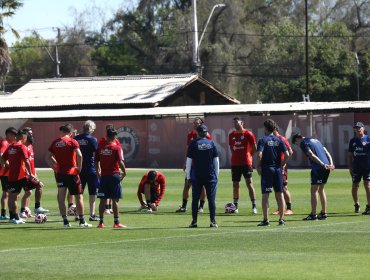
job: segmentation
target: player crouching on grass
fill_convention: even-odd
[[[119,199],[122,198],[122,187],[120,182],[126,175],[126,169],[124,163],[123,155],[121,147],[115,143],[117,136],[117,131],[114,129],[106,129],[107,142],[103,145],[99,146],[95,156],[95,167],[98,177],[100,177],[100,185],[97,196],[100,200],[99,209],[99,216],[100,220],[98,228],[104,228],[104,216],[106,200],[111,198],[113,206],[114,222],[113,228],[125,228],[127,227],[119,222]],[[120,176],[120,168],[122,172]]]
[[[151,170],[143,176],[140,182],[138,187],[137,196],[141,205],[140,204],[139,210],[146,210],[150,213],[158,210],[159,204],[163,197],[165,192],[166,186],[166,180],[164,174],[158,171]],[[144,193],[146,202],[146,204],[143,200],[142,196]]]

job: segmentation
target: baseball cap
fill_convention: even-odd
[[[356,127],[360,128],[364,127],[364,124],[361,122],[356,122],[353,127],[356,128]]]
[[[204,134],[208,132],[208,130],[207,125],[206,127],[203,123],[202,125],[198,126],[196,130],[197,130],[198,133],[204,133]]]

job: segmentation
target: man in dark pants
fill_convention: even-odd
[[[189,227],[192,228],[196,228],[197,226],[198,204],[203,186],[205,187],[209,206],[210,216],[210,227],[217,228],[218,226],[215,219],[216,199],[217,185],[219,170],[219,161],[217,149],[213,141],[206,138],[208,128],[204,125],[197,126],[197,131],[199,138],[195,140],[189,145],[187,153],[186,172],[187,180],[191,180],[192,184],[192,221]]]

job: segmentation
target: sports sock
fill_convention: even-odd
[[[85,224],[85,220],[83,215],[79,215],[79,218],[80,224]]]
[[[63,215],[62,217],[64,225],[69,223],[69,222],[66,215]]]
[[[36,202],[35,205],[35,209],[36,209],[40,208],[41,204],[40,202]]]
[[[186,208],[188,200],[187,199],[183,199],[182,206],[182,208]]]
[[[204,208],[205,201],[204,200],[200,200],[200,203],[199,208]]]
[[[238,207],[238,202],[239,198],[234,198],[233,201],[234,199],[234,204],[237,209]]]
[[[19,218],[19,214],[17,213],[14,214],[14,219],[17,220],[21,219]]]
[[[9,211],[10,220],[14,219],[15,217],[13,212],[11,211]]]
[[[146,200],[147,205],[148,209],[151,209],[151,201],[150,200]]]
[[[100,218],[99,224],[104,224],[104,217],[102,216],[98,217]]]
[[[254,199],[251,200],[252,204],[252,208],[256,208],[256,200]]]
[[[6,209],[1,209],[1,216],[6,216]]]
[[[292,203],[288,202],[286,203],[287,209],[287,210],[291,210],[291,204]]]
[[[119,217],[114,217],[114,224],[119,224]]]

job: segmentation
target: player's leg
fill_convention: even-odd
[[[217,228],[218,226],[216,222],[215,215],[216,217],[216,200],[217,186],[217,182],[209,182],[203,187],[206,191],[208,201],[208,205],[210,213],[210,227],[212,227]]]
[[[6,176],[0,176],[1,183],[2,187],[1,204],[1,211],[0,220],[6,220],[10,218],[6,215],[6,210],[8,203],[8,177]]]
[[[152,212],[153,211],[152,207],[152,203],[151,188],[150,184],[145,184],[144,187],[144,192],[146,203],[148,208],[148,212]]]
[[[311,214],[313,215],[317,215],[317,208],[318,198],[318,194],[319,186],[321,185],[316,184],[315,185],[311,185]]]
[[[325,220],[327,217],[327,200],[325,190],[324,191],[325,184],[320,184],[318,189],[318,193],[320,198],[321,206],[321,211],[318,217],[321,220]]]
[[[196,227],[197,223],[198,207],[200,196],[200,195],[203,185],[202,183],[195,180],[192,183],[192,222],[190,226],[191,227]]]
[[[105,211],[106,199],[102,198],[100,198],[99,207],[99,223],[98,228],[102,228],[106,227],[104,225],[104,215]]]
[[[21,203],[20,216],[22,218],[27,218],[29,217],[29,213],[26,212],[26,209],[29,208],[30,198],[32,194],[32,191],[33,190],[25,188],[24,193],[21,199]]]
[[[114,174],[116,175],[111,176],[111,180],[112,190],[110,197],[113,205],[114,223],[113,228],[119,229],[120,228],[126,228],[126,226],[120,223],[119,216],[119,203],[118,205],[119,199],[123,198],[122,197],[122,187],[120,183],[120,178],[118,174]]]
[[[206,188],[203,186],[200,196],[200,201],[198,209],[198,213],[203,213],[204,211],[204,207],[206,195]]]
[[[246,185],[248,189],[249,195],[251,201],[252,207],[252,212],[253,214],[257,214],[256,199],[255,189],[254,189],[252,177],[249,177],[245,178]],[[251,174],[247,176],[252,176]]]
[[[232,166],[231,169],[231,173],[233,185],[233,202],[236,208],[235,213],[238,213],[238,203],[240,195],[240,182],[242,174],[242,168],[239,166]]]
[[[367,201],[367,205],[365,211],[362,213],[365,215],[370,215],[370,180],[364,180],[364,185]]]
[[[90,216],[89,220],[92,221],[99,221],[99,216],[98,218],[95,214],[95,209],[96,193],[99,185],[99,181],[96,175],[97,174],[90,174],[87,184],[88,185],[89,201],[89,210]]]
[[[285,216],[284,208],[285,210],[285,201],[283,193],[284,191],[283,176],[282,172],[280,168],[278,168],[274,170],[273,179],[273,187],[275,192],[275,196],[277,197],[278,208],[279,212],[279,225],[285,225],[284,214]]]
[[[67,188],[63,186],[58,186],[57,195],[58,207],[63,220],[64,226],[65,227],[70,227],[69,221],[67,219],[66,207],[65,202],[67,194]]]
[[[41,201],[44,188],[44,184],[40,181],[38,181],[38,183],[35,189],[35,213],[46,213],[50,211],[46,209],[45,210],[42,206],[41,208]]]
[[[189,191],[192,185],[191,186],[191,181],[185,178],[183,190],[182,197],[182,205],[175,211],[178,213],[182,213],[186,212],[187,208],[187,206],[189,195]]]

